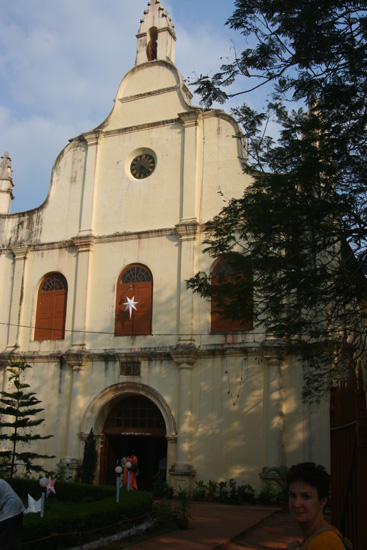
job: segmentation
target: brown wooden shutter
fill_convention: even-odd
[[[144,335],[151,334],[152,310],[152,278],[150,272],[144,266],[138,265],[133,265],[125,269],[120,276],[117,287],[116,298],[115,323],[115,336],[121,336]],[[136,310],[132,310],[132,315],[130,320],[129,309],[125,311],[127,298],[131,299],[134,297],[136,303]],[[128,279],[128,282],[122,282]]]
[[[253,328],[253,319],[241,320],[234,320],[223,316],[217,311],[218,307],[217,302],[212,298],[211,305],[211,332],[236,332],[252,330]],[[227,258],[218,263],[215,269],[212,281],[212,285],[219,285],[220,283],[219,276],[215,276],[219,269],[218,268],[226,262],[230,262],[230,259]],[[251,281],[252,283],[252,277],[249,272],[243,275],[243,283],[247,284]],[[249,295],[248,298],[247,305],[251,305],[253,300],[252,295],[252,286],[250,285]],[[234,278],[229,274],[225,276],[225,282],[230,282]],[[224,303],[229,304],[236,299],[235,297],[233,298],[226,298]],[[224,282],[223,275],[220,281]]]
[[[65,278],[59,274],[52,274],[44,279],[39,289],[38,296],[36,318],[36,323],[34,339],[37,340],[63,339],[65,326],[67,298],[67,284]]]

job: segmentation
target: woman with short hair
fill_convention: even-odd
[[[337,529],[329,524],[325,519],[324,514],[324,510],[328,500],[330,489],[330,476],[326,471],[324,467],[311,462],[305,462],[292,466],[287,473],[287,481],[289,493],[289,509],[291,515],[299,525],[303,539],[302,541],[294,540],[287,545],[287,550],[294,550],[298,549],[309,550],[345,550],[345,546],[341,535]]]

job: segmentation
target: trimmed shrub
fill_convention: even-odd
[[[87,500],[92,501],[97,501],[116,494],[116,489],[111,486],[104,486],[90,485],[79,483],[74,483],[56,482],[55,487],[56,495],[51,495],[50,499],[59,501],[82,502]],[[17,494],[26,502],[28,493],[37,500],[41,495],[41,488],[37,479],[14,478],[11,480],[7,480]]]
[[[45,501],[45,513],[42,519],[39,514],[24,514],[23,529],[23,550],[47,550],[51,547],[55,550],[73,547],[116,533],[124,531],[134,524],[138,524],[144,521],[151,511],[151,495],[145,492],[120,490],[120,502],[116,504],[116,488],[109,486],[102,486],[60,482],[55,485],[56,494],[51,494]],[[8,481],[27,507],[28,493],[37,501],[41,496],[41,489],[38,480],[19,478],[14,478]]]
[[[62,549],[80,545],[98,538],[126,530],[134,524],[141,523],[149,514],[151,510],[151,496],[145,492],[120,490],[120,501],[117,505],[115,496],[92,502],[70,503],[66,501],[59,502],[50,500],[46,501],[45,515],[41,519],[39,514],[24,515],[23,530],[23,550],[37,550]]]

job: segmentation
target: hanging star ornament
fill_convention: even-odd
[[[128,301],[122,304],[126,306],[124,311],[130,310],[129,311],[129,316],[131,320],[131,318],[133,309],[137,311],[137,308],[134,306],[140,302],[134,302],[134,295],[132,299],[131,299],[128,297],[126,298],[127,300]]]
[[[50,493],[51,492],[55,494],[56,494],[54,486],[56,482],[57,478],[56,478],[53,480],[52,481],[50,476],[49,479],[46,491],[46,496],[47,498]]]

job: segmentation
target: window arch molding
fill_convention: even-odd
[[[122,336],[145,335],[151,334],[152,324],[153,284],[152,272],[143,264],[136,263],[126,266],[117,279],[116,291],[115,318],[115,336]]]
[[[253,280],[251,260],[241,258],[244,269],[240,276],[240,280],[241,284],[245,285],[245,296],[242,296],[246,303],[246,309],[248,313],[247,319],[241,319],[239,320],[225,317],[222,312],[218,301],[212,295],[211,304],[211,333],[227,332],[241,332],[248,331],[253,329],[253,316],[252,312],[253,300],[253,293],[252,284]],[[235,276],[238,282],[238,271],[235,275],[234,261],[235,255],[223,257],[217,260],[214,264],[211,271],[212,277],[212,286],[216,286],[222,284],[234,282]],[[236,300],[236,296],[232,298],[225,298],[221,300],[227,305]]]
[[[92,426],[96,434],[102,432],[107,417],[115,405],[123,398],[135,395],[140,396],[145,396],[153,402],[159,409],[165,421],[167,437],[173,438],[177,437],[177,428],[175,419],[172,410],[162,395],[150,386],[140,383],[118,383],[104,389],[94,397],[87,406],[82,419],[82,433],[88,434]]]
[[[51,272],[44,277],[41,281],[38,288],[34,340],[43,340],[64,339],[65,333],[65,327],[67,303],[67,299],[68,287],[66,278],[60,272]]]

